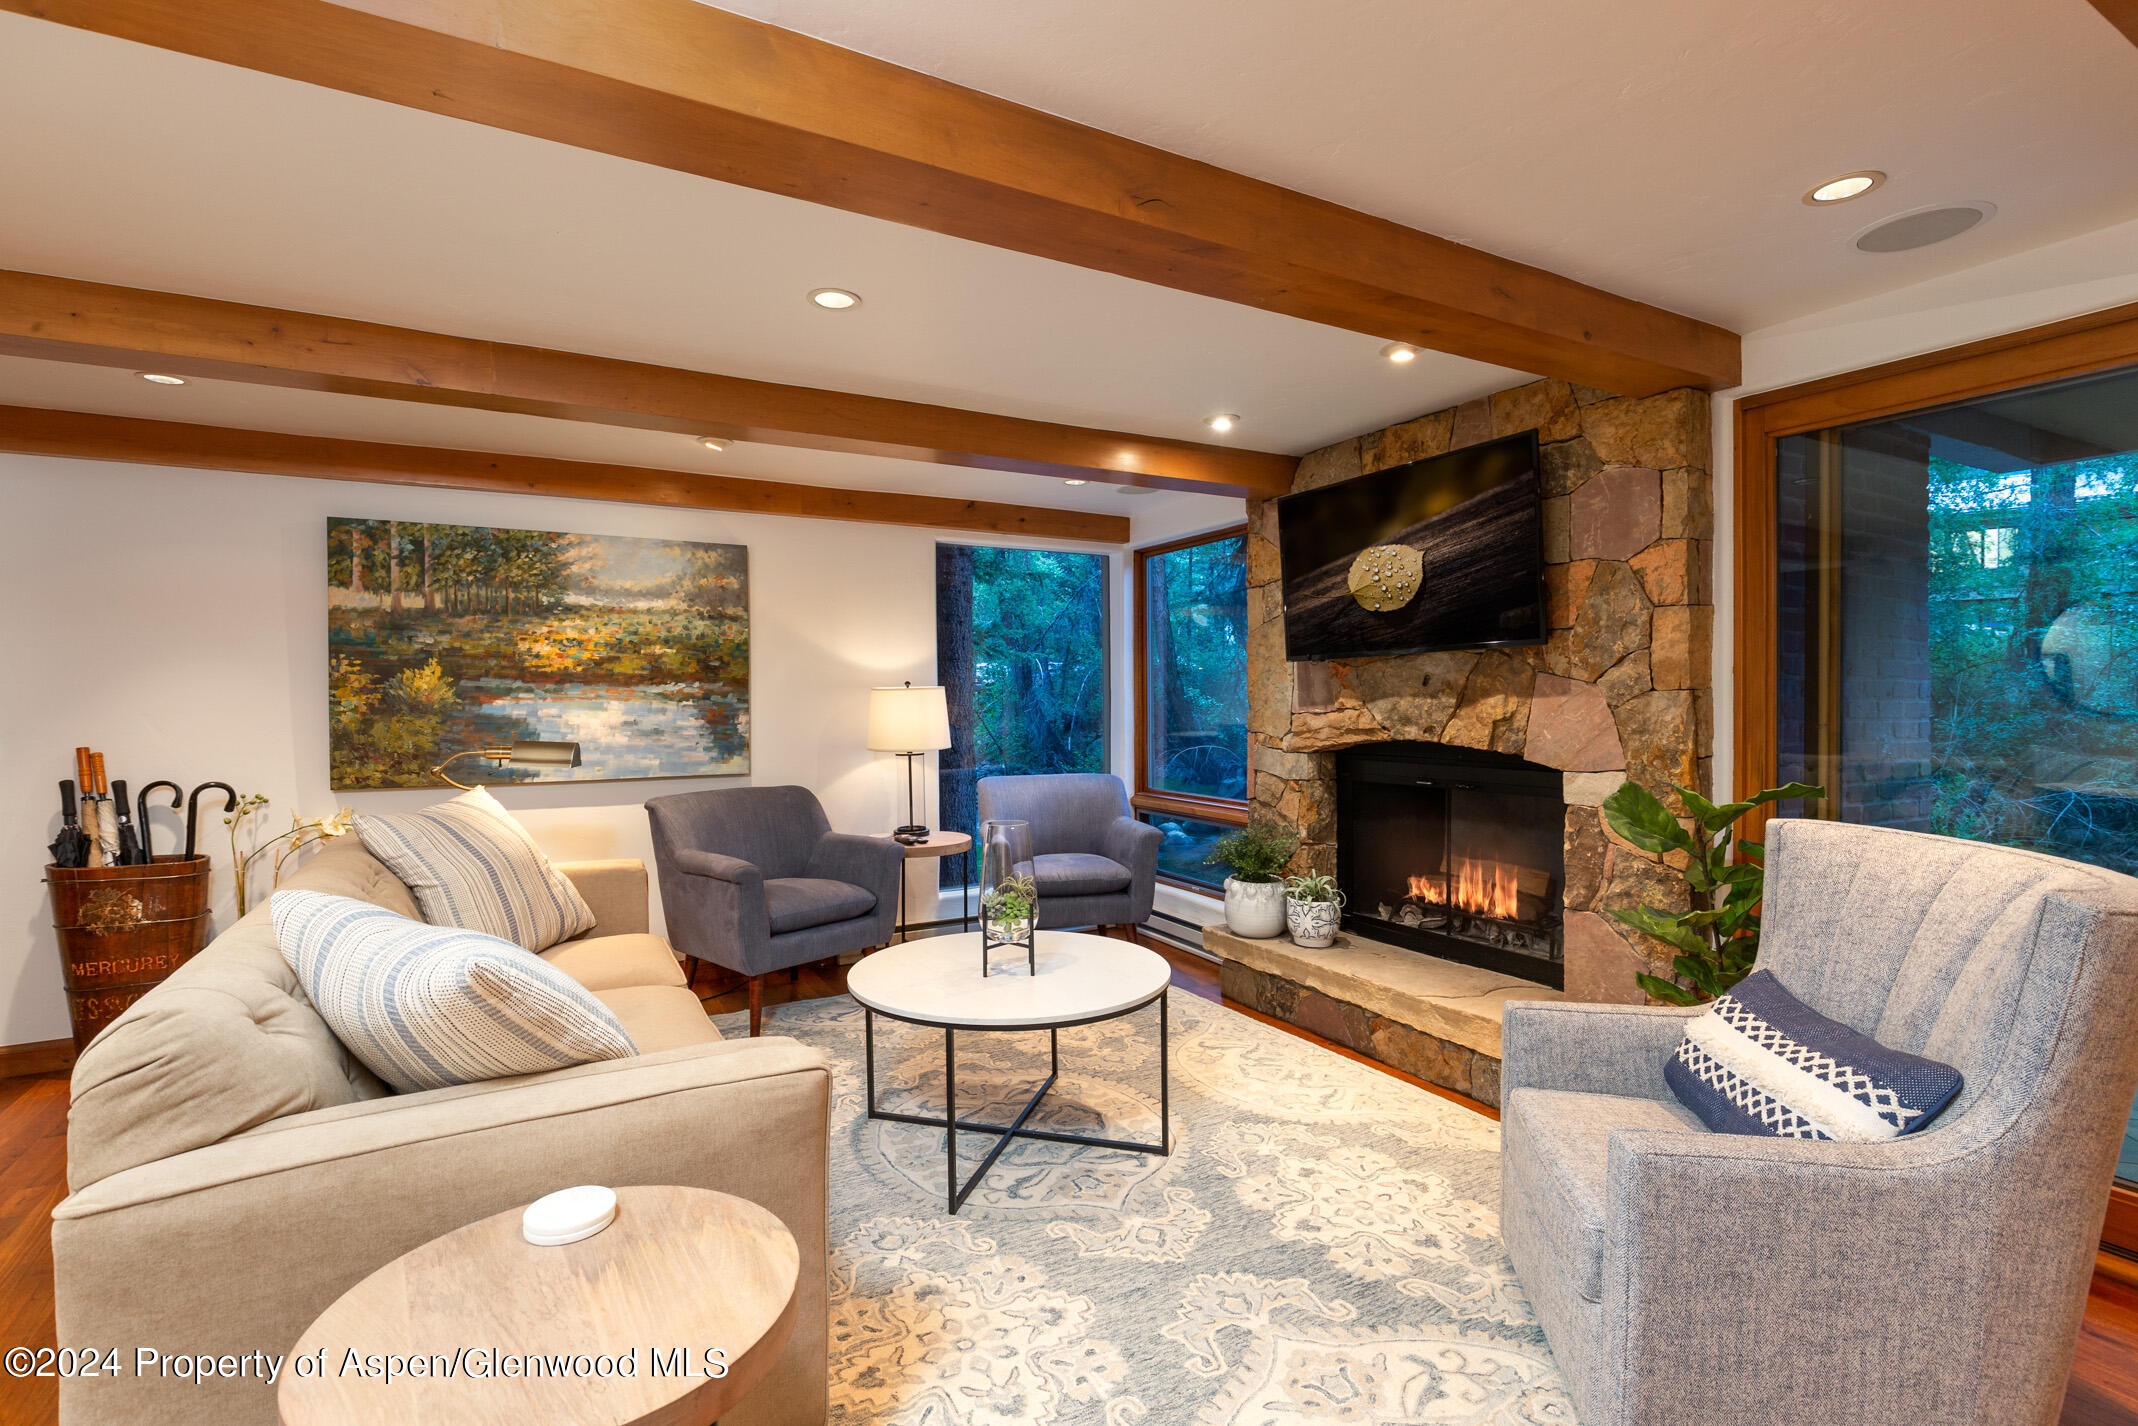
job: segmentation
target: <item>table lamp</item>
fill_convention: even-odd
[[[894,837],[918,841],[926,838],[930,829],[918,822],[914,759],[951,746],[945,691],[941,686],[914,686],[909,681],[898,687],[875,687],[870,692],[867,746],[870,750],[893,752],[908,759],[909,823],[895,830]]]
[[[499,766],[576,767],[582,765],[579,742],[539,741],[522,740],[509,745],[497,745],[465,750],[449,757],[430,771],[447,784],[467,790],[473,790],[470,785],[456,781],[445,769],[465,757],[480,756]]]

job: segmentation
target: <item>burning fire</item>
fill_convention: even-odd
[[[1518,884],[1515,870],[1497,863],[1459,858],[1453,881],[1453,904],[1462,911],[1495,919],[1518,920]],[[1408,899],[1427,905],[1446,905],[1450,900],[1447,879],[1435,876],[1411,876],[1408,880]]]

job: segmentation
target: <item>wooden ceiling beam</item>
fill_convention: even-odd
[[[2093,7],[2133,44],[2138,46],[2138,0],[2090,0]]]
[[[222,0],[0,0],[2,9],[453,117],[1627,395],[1687,386],[1721,390],[1739,381],[1740,339],[1727,330],[1292,190],[1202,163],[690,0]]]
[[[16,406],[0,406],[0,451],[75,458],[326,479],[862,522],[1071,541],[1126,545],[1131,523],[1125,516],[869,490],[798,485],[784,482],[468,450],[371,442]]]
[[[0,271],[0,354],[517,413],[766,444],[866,454],[985,469],[1240,496],[1287,492],[1297,460],[1286,456],[756,380],[29,273]]]

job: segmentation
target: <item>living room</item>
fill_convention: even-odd
[[[2138,483],[2138,16],[2119,0],[1730,11],[1684,6],[845,5],[799,0],[393,5],[305,0],[0,2],[0,493],[0,563],[19,610],[0,716],[14,876],[0,896],[0,1275],[8,1285],[0,1421],[1042,1422],[2138,1422],[2138,694],[2130,645]]]

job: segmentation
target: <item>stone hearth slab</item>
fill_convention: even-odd
[[[1286,937],[1263,940],[1236,936],[1221,923],[1203,928],[1205,950],[1263,975],[1296,984],[1497,1061],[1501,1055],[1501,1020],[1505,1002],[1566,999],[1563,991],[1503,974],[1451,962],[1345,933],[1329,948],[1303,949]]]

